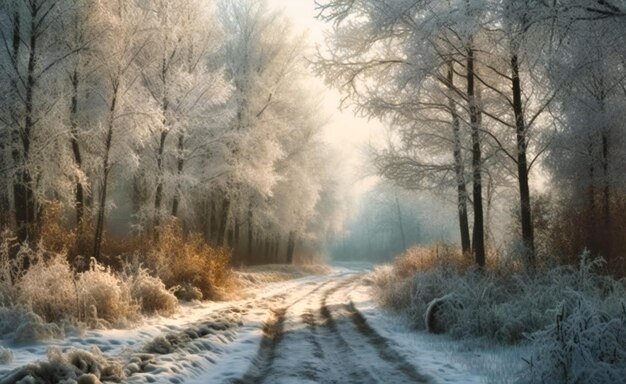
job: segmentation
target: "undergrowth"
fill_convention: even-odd
[[[172,223],[159,232],[158,238],[142,242],[138,239],[121,242],[115,247],[105,247],[106,251],[117,250],[119,254],[105,254],[100,262],[73,253],[79,248],[75,244],[78,238],[74,232],[63,232],[61,226],[49,225],[36,246],[20,244],[6,231],[0,237],[0,336],[8,336],[19,342],[63,337],[66,326],[97,328],[125,327],[140,320],[143,314],[171,315],[177,310],[179,300],[221,299],[237,288],[236,278],[230,267],[231,252],[227,249],[211,247],[198,235],[184,235],[179,226]],[[57,210],[52,206],[47,208],[43,220],[56,222]]]
[[[132,274],[118,272],[92,259],[87,270],[78,272],[68,261],[65,255],[46,251],[41,246],[33,249],[25,245],[19,245],[10,237],[4,236],[0,244],[0,336],[9,336],[18,342],[28,342],[42,339],[63,338],[65,326],[75,326],[96,328],[125,326],[140,319],[141,315],[154,313],[169,314],[173,313],[177,306],[177,300],[159,279],[148,275],[144,269]]]
[[[428,325],[458,338],[485,338],[504,344],[528,342],[533,344],[533,352],[527,361],[527,369],[522,376],[521,383],[614,383],[616,378],[626,376],[626,281],[614,279],[601,273],[604,263],[602,259],[591,259],[588,253],[583,253],[577,266],[559,266],[541,269],[533,273],[527,273],[517,262],[492,260],[484,270],[475,269],[457,250],[439,247],[428,249],[415,247],[396,259],[392,265],[377,267],[371,278],[377,300],[384,306],[404,314],[416,328],[423,329]],[[426,316],[429,305],[437,302],[437,311]]]
[[[192,234],[185,237],[180,228],[175,225],[167,225],[159,234],[159,238],[152,250],[148,252],[145,262],[156,274],[166,286],[172,288],[179,298],[184,300],[193,299],[221,299],[236,289],[236,281],[230,265],[231,257],[231,252],[228,248],[210,246],[204,240],[200,234]]]

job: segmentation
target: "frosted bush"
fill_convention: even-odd
[[[410,301],[409,307],[405,312],[410,318],[413,324],[420,329],[425,327],[424,318],[428,307],[432,301],[449,293],[446,279],[455,279],[457,275],[451,275],[441,274],[434,270],[430,270],[414,276],[404,284],[400,292],[404,292],[408,291],[408,297]]]
[[[0,307],[0,337],[3,337],[10,333],[14,332],[20,324],[22,316],[24,315],[24,310],[16,307]]]
[[[85,308],[91,308],[89,315],[89,320],[94,320],[93,317],[106,320],[108,322],[113,323],[128,320],[137,320],[139,313],[139,305],[133,300],[130,288],[127,283],[117,276],[108,268],[103,266],[92,260],[92,262],[89,270],[78,275],[77,286],[81,296],[81,300]]]
[[[174,313],[178,304],[176,297],[167,289],[161,280],[148,274],[145,269],[139,269],[136,275],[130,278],[130,286],[132,298],[141,305],[142,311],[146,313],[157,313],[167,315]]]
[[[13,340],[18,343],[27,343],[35,341],[54,339],[60,339],[64,337],[64,329],[59,325],[52,323],[47,323],[38,315],[32,312],[28,312],[19,307],[0,307],[0,337]]]
[[[176,297],[176,298],[184,302],[199,301],[203,299],[202,291],[198,288],[188,283],[176,286],[171,289]]]
[[[441,297],[450,292],[446,285],[454,275],[448,273],[444,274],[437,270],[430,270],[416,273],[411,278],[403,279],[398,278],[395,272],[395,268],[388,266],[377,267],[373,272],[371,279],[375,288],[374,293],[378,301],[385,307],[401,312],[406,315],[414,326],[420,329],[424,328],[424,315],[428,306],[433,300]]]
[[[53,339],[60,339],[64,338],[64,330],[58,325],[54,323],[46,323],[41,317],[34,313],[30,312],[22,315],[19,320],[19,325],[18,325],[13,338],[16,343],[28,343],[38,341]]]
[[[567,300],[563,302],[553,324],[546,328],[533,334],[534,351],[528,361],[528,369],[521,383],[540,383],[571,384],[577,383],[596,384],[609,384],[622,382],[626,376],[626,307],[623,302],[621,306],[622,314],[614,317],[600,309],[604,306],[601,300],[589,298],[582,294],[572,292]]]
[[[419,270],[407,278],[394,267],[378,267],[371,275],[376,299],[384,306],[398,311],[408,316],[412,324],[419,328],[424,327],[429,305],[445,297],[454,299],[451,305],[438,305],[436,317],[437,328],[458,337],[484,337],[506,343],[514,343],[525,339],[527,335],[547,327],[554,321],[555,311],[559,304],[574,291],[597,299],[602,311],[616,317],[616,308],[621,308],[621,301],[626,295],[625,284],[595,272],[604,265],[602,259],[591,259],[586,251],[581,257],[578,267],[564,266],[540,271],[534,275],[509,269],[507,264],[497,265],[483,271],[470,268],[465,271],[453,268],[447,263],[428,262],[424,270]]]
[[[79,299],[74,282],[74,276],[71,267],[65,258],[59,255],[47,261],[40,261],[31,266],[17,284],[18,292],[18,303],[30,309],[48,322],[58,322],[76,317],[78,307],[77,303]]]

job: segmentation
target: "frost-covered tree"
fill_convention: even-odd
[[[142,216],[153,216],[153,228],[158,229],[164,215],[178,216],[180,201],[184,196],[181,191],[186,154],[191,150],[199,150],[199,145],[206,145],[207,135],[202,134],[202,129],[215,129],[212,125],[220,119],[210,115],[220,113],[213,107],[222,103],[228,86],[221,78],[220,68],[210,69],[209,63],[219,46],[220,36],[211,8],[196,0],[177,1],[162,0],[148,4],[152,17],[148,21],[152,27],[150,41],[140,58],[143,83],[160,109],[163,116],[161,125],[154,127],[153,137],[146,148],[145,156],[153,160],[154,164],[145,163],[142,167],[143,174],[156,186],[149,192],[153,199],[153,212],[142,212]],[[172,202],[170,208],[163,210],[164,201]],[[185,147],[191,140],[195,143],[192,149]]]
[[[291,36],[291,27],[279,13],[269,11],[264,2],[238,1],[220,3],[219,14],[227,39],[222,50],[222,60],[226,75],[233,88],[230,104],[232,116],[225,134],[220,137],[221,149],[214,154],[215,169],[220,171],[209,186],[211,195],[217,198],[210,205],[215,217],[211,226],[212,237],[219,243],[226,243],[236,248],[239,256],[248,260],[278,260],[282,239],[286,244],[286,259],[292,261],[298,239],[307,240],[316,237],[310,226],[316,215],[320,194],[328,177],[324,171],[323,161],[319,154],[325,151],[319,137],[324,121],[318,112],[319,106],[306,84],[306,72],[301,39]]]
[[[95,209],[94,257],[100,258],[105,224],[105,216],[109,207],[107,195],[109,189],[113,167],[122,163],[126,164],[119,169],[127,170],[137,163],[137,147],[143,145],[143,141],[161,114],[149,97],[145,88],[141,86],[139,69],[137,65],[137,59],[148,43],[148,36],[142,25],[147,16],[147,10],[143,9],[133,2],[122,2],[104,5],[99,13],[106,32],[98,41],[97,51],[99,64],[98,95],[103,113],[94,123],[96,127],[93,136],[98,191]]]
[[[4,151],[10,151],[12,183],[11,191],[18,237],[20,241],[36,238],[40,203],[46,188],[41,185],[53,181],[65,170],[53,168],[53,164],[59,165],[58,156],[49,156],[58,144],[62,119],[57,100],[61,97],[59,83],[60,66],[64,65],[68,59],[85,47],[81,46],[66,47],[54,32],[61,28],[63,19],[74,7],[74,2],[63,0],[4,1],[0,24],[0,56],[3,84],[7,86],[1,97]]]
[[[619,225],[615,220],[622,216],[618,213],[622,192],[626,187],[624,175],[620,167],[626,160],[626,155],[623,138],[625,134],[624,109],[626,102],[626,74],[624,66],[626,56],[621,49],[624,43],[623,22],[613,19],[586,22],[573,25],[560,49],[551,74],[558,81],[565,76],[569,78],[568,88],[572,91],[562,94],[558,99],[563,117],[557,133],[557,144],[551,148],[548,165],[562,200],[575,211],[584,212],[584,222],[580,226],[586,229],[576,242],[578,246],[586,246],[610,259],[616,252],[616,229]]]

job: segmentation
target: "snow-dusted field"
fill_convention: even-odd
[[[178,314],[170,318],[149,318],[143,325],[127,330],[91,330],[62,340],[25,345],[14,345],[0,340],[0,346],[11,349],[15,357],[10,364],[0,366],[0,383],[14,383],[20,367],[38,360],[47,360],[47,355],[75,348],[89,350],[123,367],[127,383],[421,383],[505,383],[512,380],[519,367],[510,361],[519,361],[516,349],[496,349],[457,343],[440,336],[432,336],[409,329],[402,321],[376,307],[372,301],[362,267],[334,267],[330,274],[309,276],[248,289],[245,299],[215,303],[199,303],[182,306]]]

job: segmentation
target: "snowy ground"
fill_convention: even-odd
[[[128,330],[95,330],[68,337],[64,340],[26,345],[14,345],[0,340],[0,346],[11,349],[14,355],[12,363],[0,367],[0,383],[7,382],[20,366],[38,360],[45,360],[49,346],[65,351],[71,348],[90,349],[96,346],[105,357],[118,361],[124,366],[128,383],[401,383],[511,383],[521,366],[522,348],[491,348],[477,342],[458,343],[439,336],[432,336],[409,329],[404,322],[376,307],[370,298],[367,280],[363,278],[365,266],[344,265],[334,268],[330,274],[308,276],[249,289],[245,299],[216,303],[199,303],[183,306],[178,314],[170,318],[150,318],[142,326]]]

